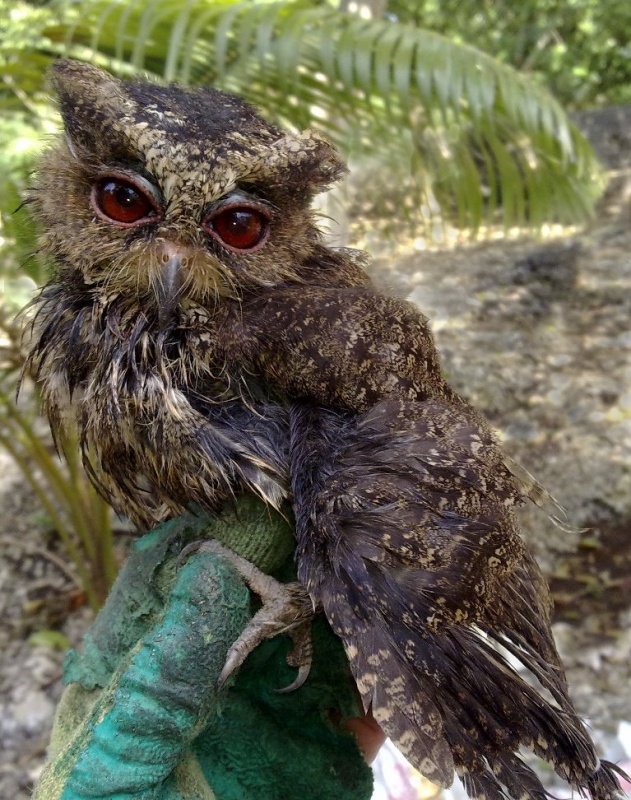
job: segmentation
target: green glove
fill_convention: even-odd
[[[213,553],[197,551],[178,567],[178,555],[188,543],[204,538],[217,539],[270,574],[291,576],[292,530],[285,520],[253,497],[242,497],[234,509],[216,518],[190,514],[165,524],[138,541],[99,616],[85,638],[82,654],[69,653],[63,679],[68,686],[58,709],[49,760],[33,800],[81,800],[88,798],[179,800],[329,800],[363,800],[371,796],[372,776],[352,736],[340,729],[339,722],[360,713],[344,650],[322,617],[314,622],[314,660],[307,683],[294,692],[279,695],[275,690],[290,684],[296,673],[285,661],[291,642],[283,635],[262,644],[251,654],[234,679],[218,693],[216,683],[228,650],[251,618],[249,592],[231,565]]]

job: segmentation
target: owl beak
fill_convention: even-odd
[[[158,322],[161,329],[166,328],[172,319],[182,286],[182,260],[180,256],[171,256],[164,264],[159,275],[158,279],[155,283],[155,289],[158,306]]]

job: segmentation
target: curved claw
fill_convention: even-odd
[[[286,694],[294,691],[300,688],[305,682],[311,670],[311,661],[309,663],[302,665],[298,668],[298,673],[296,678],[286,687],[273,690],[279,694]]]
[[[224,665],[217,679],[216,687],[218,692],[222,689],[226,681],[242,664],[249,653],[247,649],[242,653],[240,652],[241,648],[238,648],[233,645],[228,652]],[[240,644],[241,639],[237,641],[236,645]]]
[[[289,686],[275,691],[286,693],[293,691],[303,685],[310,672],[313,652],[311,630],[311,618],[314,612],[311,606],[309,619],[305,619],[304,607],[294,605],[295,592],[288,592],[286,596],[274,597],[255,614],[240,636],[229,649],[221,672],[217,680],[217,689],[221,689],[228,677],[240,667],[249,655],[262,640],[284,633],[292,639],[293,646],[287,656],[287,664],[298,669],[298,676]]]

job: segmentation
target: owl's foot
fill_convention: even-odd
[[[287,686],[276,691],[282,694],[291,692],[301,687],[309,675],[313,653],[313,646],[311,620],[315,612],[311,601],[302,585],[297,582],[288,586],[298,587],[299,591],[304,592],[310,603],[310,617],[302,622],[298,622],[297,626],[288,633],[292,641],[292,648],[286,658],[288,665],[298,668],[298,673],[295,679]]]
[[[253,564],[216,540],[204,540],[190,545],[183,550],[180,559],[195,551],[213,552],[230,562],[250,589],[261,598],[263,606],[252,618],[240,636],[229,649],[224,666],[218,678],[218,688],[222,687],[228,677],[240,667],[251,652],[263,641],[286,633],[292,640],[292,648],[287,656],[287,664],[298,668],[298,675],[290,685],[277,691],[284,693],[292,691],[301,686],[309,675],[312,658],[311,622],[316,610],[305,588],[298,582],[284,584],[264,573]]]

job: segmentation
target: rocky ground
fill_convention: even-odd
[[[536,508],[523,511],[524,529],[550,580],[556,600],[555,632],[566,664],[573,697],[610,759],[625,758],[618,725],[631,719],[631,217],[628,200],[619,192],[613,207],[603,208],[597,220],[585,227],[540,238],[498,239],[437,251],[402,234],[398,245],[382,248],[375,233],[361,235],[375,255],[372,273],[381,285],[418,303],[431,319],[447,373],[454,386],[489,416],[513,456],[538,477],[567,511],[566,525],[559,527]],[[19,477],[7,454],[0,457],[0,800],[25,800],[41,766],[60,689],[61,652],[28,637],[41,628],[57,627],[75,644],[90,617],[85,608],[72,609],[73,586],[67,576],[57,543],[43,527],[35,499]]]

